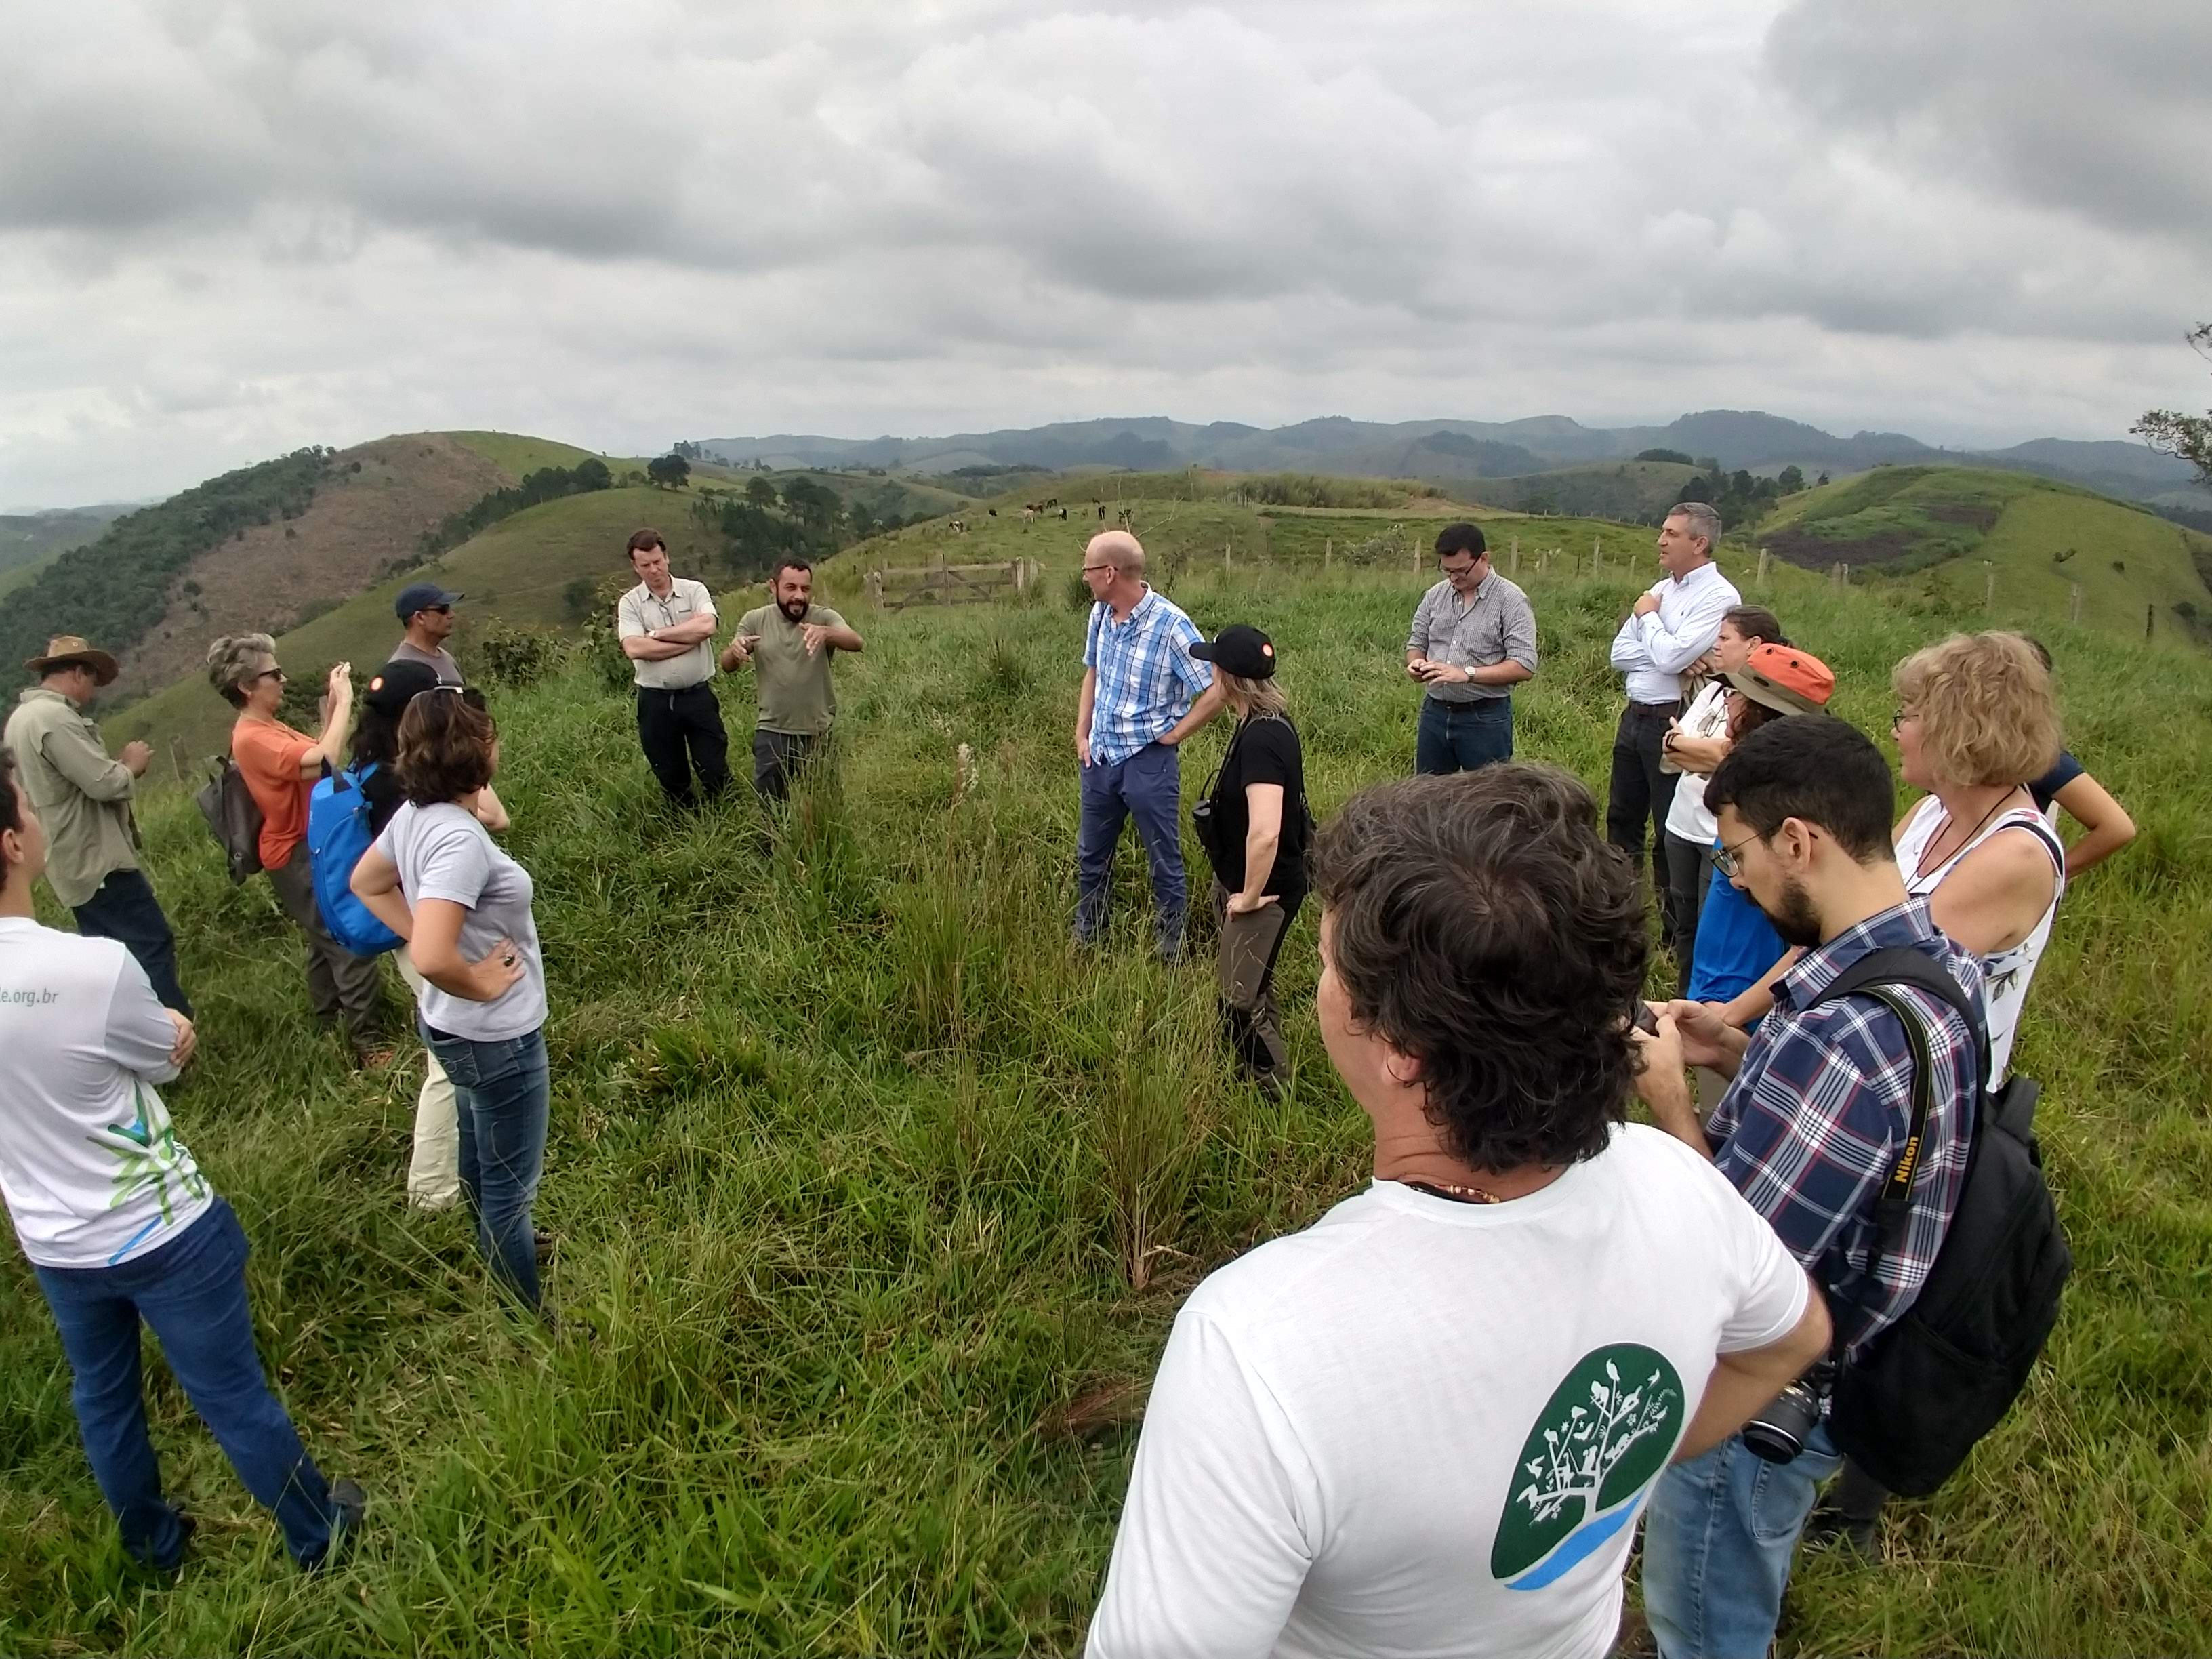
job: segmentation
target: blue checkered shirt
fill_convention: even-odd
[[[1882,1255],[1872,1277],[1866,1272],[1876,1237],[1875,1205],[1910,1128],[1913,1053],[1897,1015],[1869,995],[1811,1006],[1850,964],[1877,948],[1916,948],[1948,970],[1972,998],[1982,994],[1981,961],[1936,930],[1924,900],[1914,899],[1868,919],[1802,958],[1776,985],[1774,1010],[1753,1036],[1732,1085],[1706,1127],[1717,1164],[1824,1290],[1845,1351],[1857,1351],[1905,1310],[1925,1281],[1958,1204],[1966,1166],[1979,1079],[1976,1035],[1948,1005],[1911,987],[1891,991],[1922,1015],[1934,1068],[1929,1118],[1905,1249]]]
[[[1171,729],[1212,682],[1212,667],[1189,656],[1189,647],[1204,637],[1188,617],[1170,600],[1148,586],[1125,621],[1115,622],[1107,603],[1093,605],[1083,661],[1097,676],[1090,743],[1093,764],[1111,765],[1126,760]]]

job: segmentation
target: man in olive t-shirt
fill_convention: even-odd
[[[811,760],[832,726],[836,705],[830,665],[834,652],[860,653],[864,641],[836,611],[811,603],[812,568],[805,560],[788,556],[779,563],[771,580],[774,604],[752,609],[739,620],[736,635],[720,654],[720,665],[728,672],[752,665],[757,672],[757,720],[753,741],[754,786],[763,804],[785,800],[792,778]]]

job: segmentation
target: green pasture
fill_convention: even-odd
[[[172,1489],[201,1521],[190,1565],[171,1589],[131,1577],[81,1456],[53,1328],[20,1257],[0,1261],[0,1650],[14,1653],[999,1655],[1077,1652],[1103,1571],[1135,1438],[1127,1388],[1148,1377],[1180,1298],[1211,1267],[1323,1212],[1364,1183],[1366,1124],[1328,1072],[1311,1016],[1315,916],[1299,918],[1280,975],[1297,1079],[1279,1108],[1233,1081],[1212,1032],[1209,950],[1170,971],[1146,954],[1140,859],[1124,851],[1113,942],[1095,963],[1067,951],[1077,800],[1070,742],[1084,617],[1063,592],[1079,539],[1058,524],[964,538],[1054,562],[1030,605],[854,615],[869,649],[837,666],[842,711],[836,773],[764,855],[750,804],[672,817],[637,753],[629,701],[586,655],[533,688],[494,690],[515,854],[534,872],[552,999],[553,1124],[539,1223],[558,1236],[550,1339],[517,1328],[489,1294],[461,1219],[411,1214],[401,1201],[418,1060],[358,1075],[310,1027],[293,936],[261,882],[234,890],[190,804],[174,791],[147,803],[148,852],[202,1011],[201,1059],[170,1095],[179,1130],[245,1221],[262,1351],[318,1459],[369,1487],[372,1529],[337,1571],[303,1582],[158,1363],[149,1367],[150,1409]],[[1892,1509],[1879,1566],[1808,1556],[1793,1583],[1780,1645],[1786,1654],[2132,1654],[2212,1652],[2212,1128],[2203,1106],[2212,1021],[2212,665],[2059,623],[2041,629],[2058,657],[2072,744],[2142,823],[2141,841],[2069,893],[2024,1025],[2017,1065],[2043,1080],[2045,1155],[2079,1265],[2049,1358],[2015,1414],[1937,1498]],[[1208,504],[1140,525],[1161,549],[1188,538],[1173,592],[1207,629],[1249,619],[1274,635],[1321,812],[1410,763],[1419,695],[1398,670],[1406,617],[1427,571],[1281,556],[1222,566]],[[1533,572],[1544,665],[1517,704],[1520,753],[1570,767],[1601,790],[1619,693],[1606,645],[1644,572]],[[1900,586],[1876,596],[1778,568],[1764,597],[1839,672],[1838,710],[1887,741],[1889,665],[1949,626],[1948,605]],[[720,685],[739,750],[751,718],[749,679]],[[1214,731],[1184,761],[1195,791],[1220,753]],[[859,586],[848,556],[824,574],[841,602]]]

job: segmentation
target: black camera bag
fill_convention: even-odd
[[[1977,1036],[1981,1085],[1960,1201],[1928,1278],[1902,1316],[1879,1334],[1859,1357],[1839,1366],[1827,1426],[1836,1447],[1882,1487],[1905,1496],[1925,1496],[1938,1489],[2008,1412],[2056,1322],[2063,1286],[2073,1266],[2040,1163],[2032,1121],[2039,1088],[2017,1075],[1991,1094],[1986,1030],[1979,1006],[1942,966],[1919,951],[1894,946],[1870,952],[1830,984],[1819,1000],[1864,994],[1886,1004],[1903,1023],[1914,1054],[1912,1116],[1909,1136],[1877,1204],[1876,1257],[1903,1244],[1930,1103],[1932,1062],[1927,1032],[1905,1000],[1884,994],[1884,987],[1909,986],[1938,998],[1957,1010]]]

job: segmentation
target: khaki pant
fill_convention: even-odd
[[[313,870],[307,843],[302,840],[283,866],[266,872],[281,906],[304,933],[307,950],[307,971],[312,1010],[319,1024],[340,1026],[351,1039],[365,1039],[376,1030],[382,982],[375,957],[356,957],[336,942],[321,917],[314,891]]]
[[[1279,1010],[1273,992],[1273,970],[1283,940],[1304,897],[1297,895],[1243,915],[1230,916],[1225,907],[1231,891],[1217,879],[1212,889],[1212,906],[1218,927],[1218,988],[1224,1031],[1247,1071],[1263,1082],[1279,1085],[1287,1081],[1288,1057],[1280,1030]]]
[[[443,1210],[459,1202],[462,1194],[459,1175],[458,1119],[455,1090],[434,1052],[425,1047],[426,1073],[417,1099],[407,1189],[409,1205],[424,1210]],[[404,945],[393,955],[419,1006],[425,981],[411,963]]]

